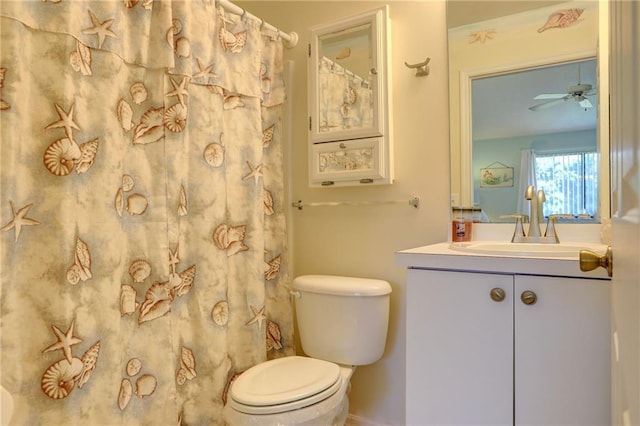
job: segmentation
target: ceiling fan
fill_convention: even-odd
[[[580,82],[580,65],[578,65],[578,84],[568,87],[565,93],[545,94],[538,95],[533,99],[538,100],[545,100],[547,101],[529,107],[530,110],[535,111],[552,107],[560,104],[570,99],[572,99],[585,109],[591,108],[594,106],[587,97],[595,94],[596,93],[591,84],[583,83]]]

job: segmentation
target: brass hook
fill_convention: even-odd
[[[429,75],[429,69],[428,65],[431,59],[428,56],[427,58],[424,62],[416,64],[411,65],[406,62],[405,63],[406,66],[411,69],[416,69],[416,77],[425,76]]]

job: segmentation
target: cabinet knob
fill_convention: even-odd
[[[492,288],[490,292],[490,296],[493,301],[500,302],[504,300],[506,295],[504,290],[501,288]]]
[[[521,295],[521,300],[524,304],[528,305],[532,305],[536,303],[537,299],[537,295],[532,291],[526,290],[528,291],[524,291]]]

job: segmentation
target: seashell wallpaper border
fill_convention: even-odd
[[[222,413],[231,381],[248,368],[266,359],[294,355],[292,304],[289,297],[288,257],[283,195],[282,108],[286,98],[283,76],[282,43],[275,33],[262,31],[259,23],[214,7],[214,2],[128,0],[123,2],[47,0],[40,2],[3,2],[0,14],[0,129],[1,143],[0,239],[1,383],[15,398],[14,424],[177,425],[223,424]]]
[[[466,37],[469,44],[483,45],[483,44],[494,41],[501,37],[513,37],[513,34],[509,34],[516,26],[520,31],[529,32],[535,31],[540,34],[550,30],[560,30],[569,28],[580,24],[586,18],[583,16],[584,8],[567,8],[555,9],[553,6],[532,11],[513,15],[510,17],[499,17],[500,23],[495,19],[474,23],[461,27],[455,28],[449,32],[449,37],[453,39],[462,36]],[[550,10],[544,21],[539,21],[544,10]],[[535,28],[529,26],[534,21]],[[548,43],[548,39],[546,41],[540,43]]]

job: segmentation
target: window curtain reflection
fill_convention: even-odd
[[[222,410],[231,379],[256,363],[294,353],[284,214],[282,158],[282,105],[285,100],[281,42],[275,33],[261,31],[259,22],[227,13],[210,1],[123,1],[0,2],[1,187],[0,199],[2,384],[16,400],[13,424],[98,425],[222,424]]]
[[[527,200],[524,199],[524,195],[527,187],[530,185],[537,187],[536,183],[535,162],[535,151],[532,149],[523,149],[521,152],[520,171],[517,204],[517,210],[518,214],[529,215],[529,206]]]

